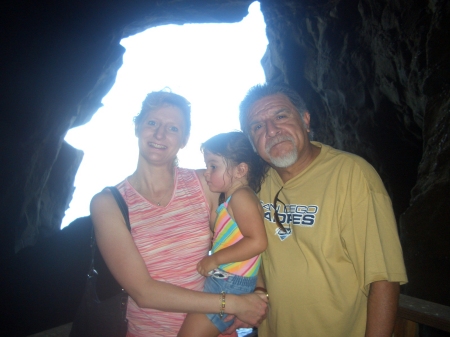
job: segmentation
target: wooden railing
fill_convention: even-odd
[[[412,297],[405,295],[400,295],[396,324],[394,332],[394,337],[414,337],[418,336],[418,324],[421,324],[435,328],[443,331],[450,332],[450,307]]]
[[[394,337],[417,337],[419,334],[418,324],[426,325],[443,331],[450,332],[450,307],[427,301],[404,295],[400,295],[396,324],[394,332]],[[36,334],[28,337],[45,337],[50,336],[67,337],[69,334],[71,323],[69,324]]]

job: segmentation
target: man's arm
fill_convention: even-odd
[[[370,289],[368,299],[367,316],[367,320],[365,337],[391,337],[393,332],[397,312],[400,287],[398,282],[378,281],[370,284]]]

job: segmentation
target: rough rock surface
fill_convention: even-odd
[[[311,112],[316,139],[364,157],[378,170],[392,198],[399,225],[410,282],[402,291],[406,294],[450,306],[449,274],[450,172],[450,94],[450,2],[442,0],[419,1],[415,0],[261,0],[261,8],[266,21],[269,44],[263,63],[267,80],[288,82],[303,94]],[[20,336],[34,333],[69,322],[82,287],[83,272],[86,268],[89,231],[78,222],[59,232],[59,224],[72,194],[74,177],[83,154],[62,141],[68,128],[88,122],[113,84],[122,62],[123,48],[118,44],[121,38],[161,24],[207,22],[235,22],[245,17],[250,1],[220,1],[172,0],[168,1],[80,0],[60,2],[10,1],[2,6],[1,19],[2,25],[0,122],[1,176],[0,222],[2,229],[0,244],[3,290],[12,304],[4,307],[0,334]],[[58,280],[58,286],[49,280]]]

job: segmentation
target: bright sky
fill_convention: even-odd
[[[169,87],[172,91],[185,97],[191,102],[192,112],[192,126],[190,139],[187,146],[178,153],[179,166],[190,168],[204,168],[203,156],[200,151],[200,144],[215,134],[239,129],[238,114],[238,106],[250,87],[265,80],[260,61],[266,49],[267,43],[264,19],[259,9],[259,3],[254,1],[249,8],[249,14],[241,22],[232,24],[192,24],[180,26],[174,25],[160,26],[122,40],[121,44],[126,48],[123,65],[118,72],[116,83],[102,102],[104,106],[98,110],[88,124],[69,130],[65,138],[68,143],[85,153],[75,180],[75,190],[72,201],[60,228],[65,227],[78,217],[88,215],[90,198],[106,186],[115,185],[133,173],[136,167],[138,155],[137,139],[134,135],[133,117],[139,113],[143,101],[147,93]]]

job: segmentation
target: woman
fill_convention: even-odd
[[[204,279],[196,270],[196,265],[207,253],[210,248],[210,221],[214,221],[219,196],[209,191],[202,170],[197,171],[178,168],[176,164],[176,153],[187,144],[190,130],[190,105],[182,96],[167,92],[154,92],[149,94],[143,103],[141,112],[135,119],[135,130],[139,146],[139,157],[136,171],[117,186],[129,207],[132,232],[128,232],[121,213],[109,191],[104,191],[96,195],[91,202],[91,211],[97,242],[104,259],[113,275],[130,296],[127,313],[128,323],[128,336],[176,336],[186,313],[217,313],[222,310],[223,300],[216,294],[202,293]],[[265,296],[253,294],[238,296],[226,295],[224,312],[236,316],[251,325],[259,325],[265,313]]]

